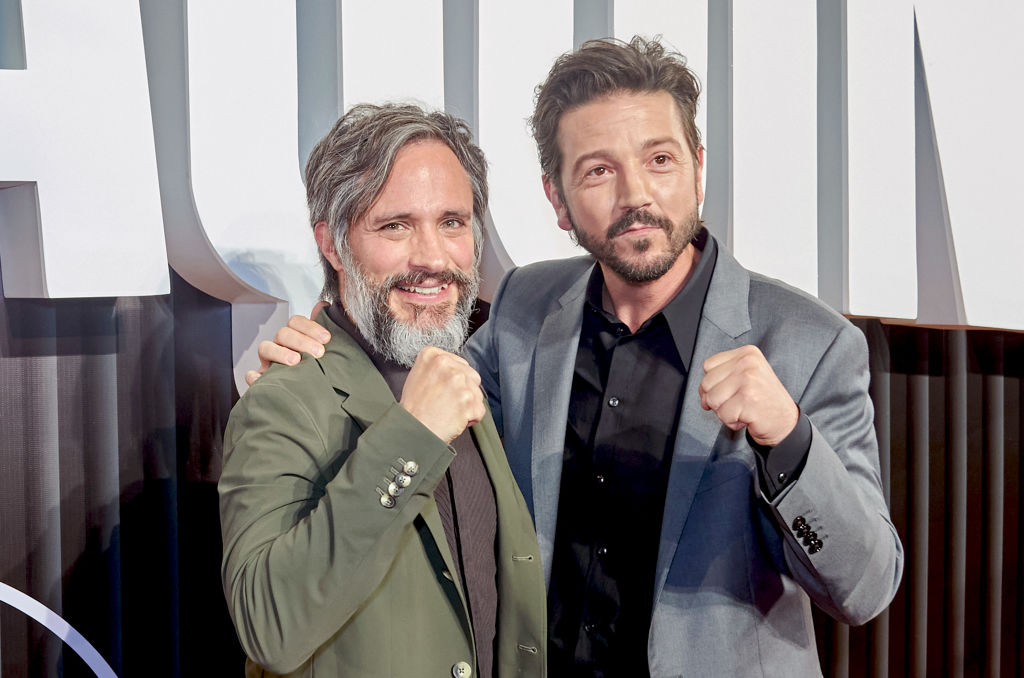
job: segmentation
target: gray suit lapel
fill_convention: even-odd
[[[540,330],[535,354],[533,390],[529,413],[532,419],[532,461],[531,468],[533,508],[545,579],[549,581],[557,515],[558,499],[563,461],[565,436],[575,362],[582,322],[582,312],[586,287],[592,268],[588,268],[559,300],[559,308],[547,316]]]
[[[698,487],[708,460],[723,427],[715,414],[701,407],[698,389],[703,376],[702,363],[711,355],[746,344],[744,337],[751,328],[748,306],[749,274],[719,244],[717,261],[704,306],[685,392],[669,478],[662,525],[654,596],[655,606],[660,597]]]

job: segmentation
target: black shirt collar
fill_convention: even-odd
[[[661,317],[667,322],[680,357],[686,370],[690,371],[690,365],[703,306],[717,259],[717,243],[703,226],[692,241],[701,255],[691,278],[663,309],[643,323],[634,335],[642,333]],[[587,286],[586,303],[608,323],[615,325],[622,323],[617,317],[603,308],[604,277],[600,264],[594,267]]]

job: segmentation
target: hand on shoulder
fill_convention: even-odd
[[[311,319],[316,317],[320,311],[328,306],[327,302],[321,301],[315,305],[309,317],[293,315],[285,326],[278,330],[273,341],[262,341],[257,349],[260,360],[260,367],[256,370],[249,370],[245,376],[246,383],[250,386],[274,363],[286,365],[297,365],[303,353],[308,353],[316,357],[321,357],[330,338],[330,333],[323,327]]]

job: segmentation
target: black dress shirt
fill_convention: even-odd
[[[570,400],[549,595],[549,673],[555,676],[647,676],[647,644],[652,612],[658,550],[667,483],[688,375],[703,379],[703,369],[691,363],[702,311],[717,257],[716,242],[702,229],[694,242],[701,255],[690,280],[668,304],[633,333],[602,305],[604,279],[598,265],[589,280]],[[786,451],[776,457],[771,449],[754,446],[763,488],[770,499],[797,477],[810,444],[810,426],[803,418],[795,433],[773,450]],[[769,471],[775,483],[765,484]]]
[[[660,530],[671,457],[701,312],[716,258],[715,244],[703,231],[698,246],[703,252],[690,280],[675,298],[633,333],[602,305],[604,282],[600,267],[595,267],[588,286],[570,402],[549,597],[549,662],[551,675],[636,676],[646,673],[647,649]]]

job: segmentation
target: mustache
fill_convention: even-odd
[[[606,239],[610,240],[629,229],[633,224],[640,223],[647,226],[652,226],[660,228],[668,233],[672,232],[674,226],[671,220],[666,217],[656,215],[645,209],[630,209],[611,225],[608,230],[606,235]]]
[[[384,280],[381,289],[389,291],[398,286],[420,286],[425,282],[429,280],[438,285],[446,285],[454,283],[465,289],[473,283],[474,278],[464,272],[452,269],[446,270],[434,273],[423,271],[416,271],[392,275]]]

